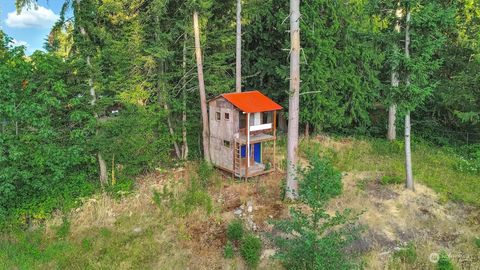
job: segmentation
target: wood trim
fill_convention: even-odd
[[[273,120],[273,139],[273,169],[275,172],[276,168],[276,138],[277,140],[276,133],[276,125],[277,111],[274,111]]]

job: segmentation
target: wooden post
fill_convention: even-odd
[[[249,126],[250,120],[250,113],[247,113],[247,144],[246,148],[247,160],[246,172],[245,176],[247,179],[248,175],[248,169],[250,166],[250,130]]]
[[[276,121],[277,111],[274,111],[273,114],[273,134],[274,138],[273,145],[273,166],[274,172],[276,169],[276,165],[275,161],[276,157],[276,139],[277,141],[276,132]]]
[[[210,142],[209,133],[209,123],[206,97],[204,80],[202,56],[200,38],[200,32],[199,28],[198,15],[197,11],[194,11],[193,18],[194,29],[195,45],[195,53],[196,57],[199,89],[201,107],[202,123],[202,135],[203,143],[204,157],[207,162],[211,162],[210,155],[210,149],[209,140]]]
[[[237,0],[237,7],[236,38],[236,92],[240,93],[241,91],[241,46],[242,42],[241,31],[241,0]]]

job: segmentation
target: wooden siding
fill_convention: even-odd
[[[234,135],[238,132],[239,114],[237,109],[229,102],[223,98],[218,98],[209,102],[209,116],[210,138],[210,152],[212,163],[218,166],[229,170],[233,170]],[[224,141],[228,141],[230,145],[229,147],[225,147]],[[229,119],[225,120],[225,113],[229,113]],[[217,112],[220,112],[220,120],[217,120]]]

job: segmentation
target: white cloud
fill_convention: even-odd
[[[28,47],[29,45],[26,41],[16,40],[17,39],[13,39],[10,41],[10,45],[15,47],[18,46],[23,46]]]
[[[59,16],[55,14],[52,10],[41,6],[36,7],[38,8],[25,9],[19,14],[16,13],[16,11],[8,13],[6,21],[6,25],[13,28],[47,28],[51,27],[53,23],[59,19]]]

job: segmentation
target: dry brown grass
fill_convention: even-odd
[[[414,242],[417,248],[418,260],[414,266],[418,269],[435,269],[436,265],[429,262],[430,253],[438,253],[442,250],[446,250],[456,264],[464,269],[480,269],[480,255],[471,242],[480,232],[479,223],[472,222],[472,218],[479,215],[480,211],[474,207],[451,202],[443,203],[437,194],[429,188],[421,184],[416,184],[415,192],[406,189],[401,185],[382,185],[378,182],[382,174],[377,172],[347,172],[343,178],[344,188],[343,194],[330,202],[328,209],[332,213],[336,210],[350,208],[357,212],[363,212],[358,222],[365,226],[366,230],[361,239],[354,244],[354,248],[361,252],[367,253],[366,258],[367,265],[372,269],[383,269],[392,267],[392,254],[400,247],[404,246],[409,242]],[[411,268],[413,265],[406,265],[404,269]]]

